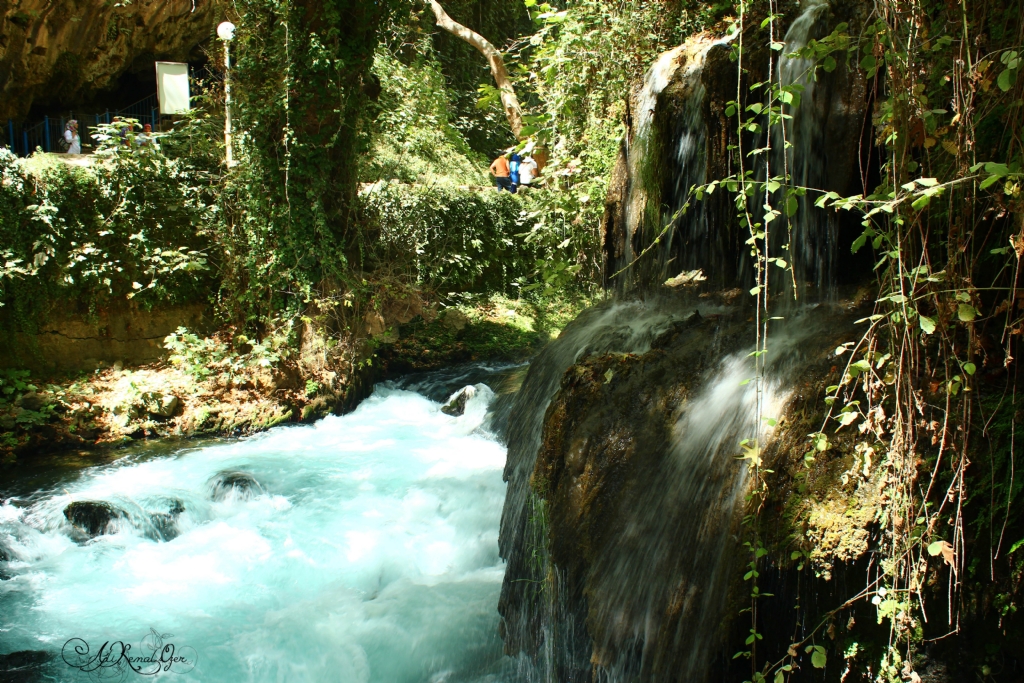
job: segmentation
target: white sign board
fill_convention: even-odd
[[[163,62],[156,62],[157,92],[161,114],[180,114],[190,110],[190,96],[188,72],[188,67],[187,63]]]

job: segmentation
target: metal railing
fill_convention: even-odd
[[[34,124],[24,124],[17,126],[10,118],[7,122],[5,140],[2,144],[8,146],[15,154],[25,157],[40,149],[45,152],[63,152],[58,141],[63,137],[66,123],[74,116],[63,117],[46,117],[41,121]],[[114,117],[137,119],[140,124],[151,124],[155,130],[160,122],[157,96],[154,94],[117,110],[79,116],[79,133],[84,147],[91,143],[91,129],[97,127],[102,123],[111,123]]]

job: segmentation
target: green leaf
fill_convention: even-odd
[[[831,73],[836,68],[837,64],[836,60],[831,56],[827,56],[824,60],[823,65],[823,69],[827,72]]]
[[[787,199],[786,208],[787,216],[791,217],[796,214],[799,206],[798,198],[792,196]]]
[[[968,362],[963,365],[963,369],[966,374],[972,376],[976,373],[976,368],[975,364],[971,362]]]
[[[997,84],[1000,89],[1005,92],[1009,91],[1014,85],[1016,80],[1017,70],[1015,69],[1006,69],[1001,73],[997,79]]]
[[[993,185],[1001,179],[1001,176],[997,175],[991,175],[982,181],[979,185],[980,189],[986,189]]]
[[[943,541],[936,541],[932,543],[927,547],[928,554],[934,557],[942,553],[943,545]]]
[[[934,320],[930,318],[923,315],[919,315],[920,325],[922,331],[926,334],[933,334],[936,328],[936,324]]]
[[[816,645],[815,651],[811,655],[811,663],[816,668],[823,669],[826,665],[827,656],[823,648],[819,649]]]
[[[876,59],[873,55],[869,54],[863,57],[860,62],[860,67],[865,70],[870,70],[875,68],[877,64]]]
[[[912,202],[912,207],[916,210],[920,210],[928,206],[930,202],[931,197],[927,195],[922,195]]]
[[[976,309],[969,304],[960,304],[958,307],[958,316],[961,321],[968,322],[972,321],[977,317],[978,313]]]

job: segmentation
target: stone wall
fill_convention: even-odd
[[[166,356],[163,339],[181,325],[202,333],[213,326],[204,306],[196,304],[155,309],[128,308],[98,311],[94,316],[71,315],[54,318],[38,325],[36,333],[5,332],[0,357],[0,367],[28,369],[41,373],[90,370],[111,365],[116,362],[133,365],[154,361]]]

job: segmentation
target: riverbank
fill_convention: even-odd
[[[419,315],[405,323],[378,330],[371,324],[365,338],[351,340],[345,353],[330,354],[334,360],[319,364],[309,363],[309,340],[245,355],[231,352],[231,330],[223,329],[206,338],[183,331],[166,337],[167,359],[134,367],[120,364],[72,375],[34,376],[25,370],[0,370],[0,464],[11,464],[20,459],[61,450],[115,448],[138,440],[250,435],[286,423],[313,422],[329,414],[343,414],[354,409],[379,381],[456,364],[480,361],[523,361],[535,353],[574,315],[578,307],[568,304],[540,308],[527,302],[496,297],[448,308],[437,315]]]

